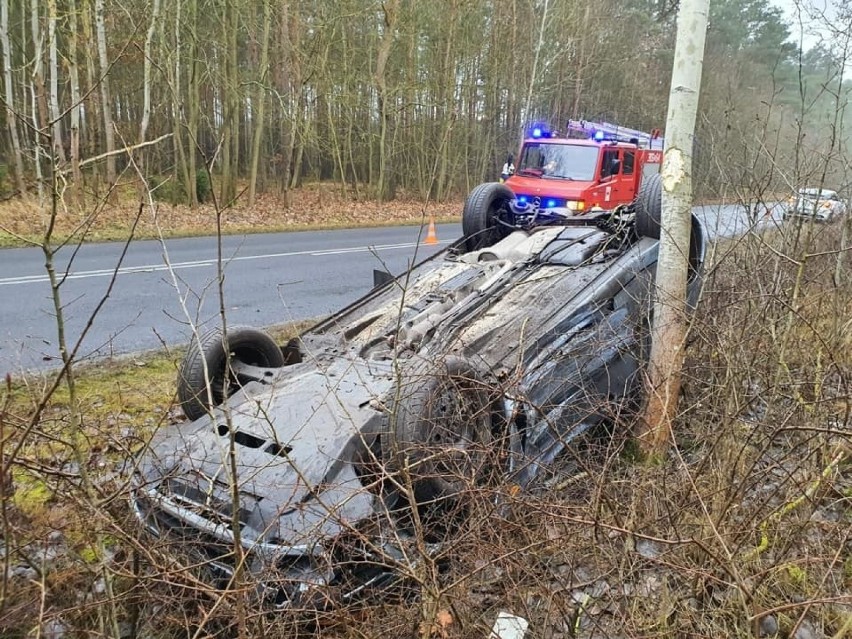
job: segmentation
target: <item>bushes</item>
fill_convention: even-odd
[[[0,164],[0,196],[4,196],[9,194],[12,190],[12,186],[9,173],[9,167],[5,164]]]
[[[173,177],[151,176],[148,181],[155,200],[175,205],[180,204],[189,204],[189,198],[184,185]],[[212,186],[209,173],[204,169],[200,169],[196,172],[195,179],[197,201],[202,204],[210,200],[212,193]],[[3,175],[0,171],[0,189],[2,189]]]
[[[161,176],[151,176],[148,180],[148,184],[154,199],[161,202],[166,202],[173,205],[182,204],[187,202],[186,194],[181,184],[171,177],[165,178]]]
[[[212,193],[212,188],[210,176],[206,169],[200,169],[196,171],[195,181],[196,179],[196,194],[198,203],[204,203],[208,201]]]

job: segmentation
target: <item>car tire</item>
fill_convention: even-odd
[[[273,368],[285,365],[285,357],[280,347],[269,334],[261,330],[245,326],[235,326],[228,329],[227,338],[223,340],[221,327],[213,328],[192,341],[180,367],[177,383],[177,392],[180,405],[187,418],[193,421],[208,413],[211,408],[219,405],[239,388],[235,379],[226,374],[226,347],[232,358],[251,365]]]
[[[456,497],[472,486],[482,483],[488,471],[493,443],[493,412],[488,390],[482,377],[470,363],[460,358],[449,358],[437,365],[414,366],[405,373],[391,401],[390,418],[381,440],[386,464],[392,472],[407,469],[417,504],[424,504]]]
[[[647,177],[642,180],[638,194],[634,204],[635,218],[635,228],[638,235],[642,237],[648,237],[654,239],[660,239],[662,199],[662,178],[660,174],[655,174]]]
[[[471,251],[489,247],[508,235],[508,228],[499,222],[499,212],[501,208],[505,208],[514,197],[512,191],[504,185],[499,183],[485,183],[476,187],[469,195],[464,205],[462,223],[466,249]]]

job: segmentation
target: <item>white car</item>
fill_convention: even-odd
[[[841,200],[836,191],[826,189],[810,188],[802,188],[789,200],[785,215],[809,218],[822,222],[829,222],[839,218],[846,213],[846,203]]]

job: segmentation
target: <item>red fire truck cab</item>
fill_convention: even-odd
[[[663,140],[656,131],[650,134],[605,123],[591,123],[583,121],[568,121],[568,134],[575,137],[559,137],[546,131],[543,127],[534,127],[529,138],[524,140],[515,173],[505,182],[521,203],[539,201],[544,208],[566,207],[575,212],[597,209],[609,210],[634,200],[643,176],[659,172],[662,160]]]
[[[565,137],[549,131],[544,126],[534,126],[522,144],[516,165],[504,184],[488,183],[476,187],[466,201],[463,217],[464,233],[470,248],[480,247],[501,237],[513,228],[528,229],[535,226],[565,223],[579,217],[597,217],[600,212],[611,211],[636,199],[642,180],[660,171],[663,153],[663,141],[658,130],[647,133],[603,122],[595,123],[579,120],[569,120]]]

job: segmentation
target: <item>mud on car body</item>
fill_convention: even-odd
[[[225,339],[217,328],[195,340],[186,357],[178,384],[183,409],[193,420],[163,429],[154,437],[139,464],[132,500],[135,512],[146,529],[201,566],[216,585],[227,586],[233,576],[238,554],[260,593],[276,607],[313,606],[320,601],[348,601],[371,587],[396,579],[408,562],[413,514],[425,517],[464,499],[464,488],[480,484],[525,487],[581,434],[606,419],[612,406],[640,392],[659,236],[660,188],[658,179],[649,180],[635,204],[554,226],[494,235],[489,246],[466,237],[281,346],[254,329],[230,328]],[[689,301],[696,304],[706,241],[701,225],[693,217],[690,253]]]

